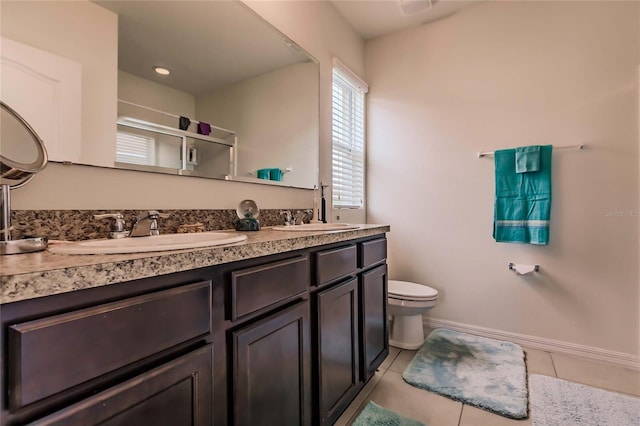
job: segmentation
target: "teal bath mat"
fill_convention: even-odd
[[[523,351],[521,347],[513,343],[475,336],[446,329],[436,329],[428,337],[404,372],[403,377],[406,382],[412,385],[509,418],[518,419],[527,418],[527,393],[526,370]]]
[[[531,417],[533,426],[552,426],[556,425],[571,426],[628,426],[637,425],[640,420],[640,398],[633,397],[590,387],[588,386],[550,377],[533,374],[530,378],[531,402]]]
[[[352,424],[352,426],[426,426],[424,424],[412,419],[404,417],[392,411],[378,405],[371,401],[370,400]]]

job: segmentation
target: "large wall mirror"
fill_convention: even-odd
[[[2,1],[3,14],[12,20],[3,36],[10,39],[19,31],[18,19],[31,20],[39,8],[56,11],[52,4],[60,3],[61,12],[56,19],[87,19],[87,12],[69,13],[69,8],[102,8],[118,15],[117,37],[117,117],[116,136],[99,143],[107,147],[87,147],[89,143],[97,144],[84,129],[74,149],[53,151],[52,160],[146,171],[309,188],[317,184],[318,174],[319,112],[319,67],[317,61],[240,1],[131,1],[93,0],[89,2],[22,2],[30,5]],[[46,42],[32,43],[29,35],[14,41],[41,48]],[[87,37],[93,37],[90,26],[86,21]],[[156,67],[167,69],[169,74],[159,74]],[[59,137],[63,142],[72,138]],[[3,54],[3,72],[6,64]]]

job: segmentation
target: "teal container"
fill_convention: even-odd
[[[281,169],[277,168],[271,168],[270,171],[270,180],[277,181],[282,181],[283,174]]]
[[[271,169],[258,169],[257,172],[257,177],[260,179],[264,179],[269,180],[270,178],[271,173]]]

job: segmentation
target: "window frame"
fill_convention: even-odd
[[[332,190],[332,209],[365,209],[366,173],[366,94],[368,90],[368,85],[340,61],[333,57],[332,82],[332,158],[331,162]],[[344,183],[345,178],[350,181]]]

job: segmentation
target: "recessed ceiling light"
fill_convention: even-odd
[[[429,9],[439,2],[439,0],[399,0],[402,11],[404,15],[410,15],[418,13]]]
[[[156,73],[162,75],[168,75],[172,72],[169,69],[159,66],[152,67]]]

